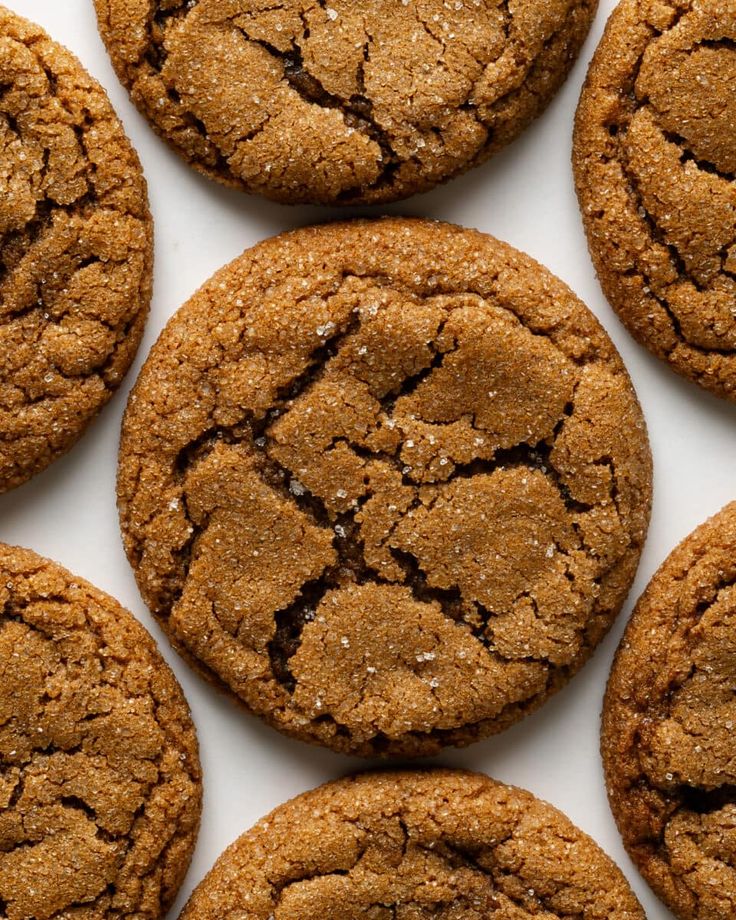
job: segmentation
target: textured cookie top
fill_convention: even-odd
[[[137,159],[104,92],[70,53],[50,40],[41,29],[0,7],[0,67],[3,85],[0,100],[0,491],[16,486],[70,448],[119,383],[130,364],[142,334],[150,296],[152,232],[144,182]]]
[[[644,915],[622,874],[607,856],[560,812],[519,789],[500,784],[484,776],[458,771],[440,771],[366,774],[332,783],[309,792],[276,809],[228,849],[193,894],[181,920],[215,920],[232,915],[249,920],[348,920],[359,916],[376,920],[420,920],[425,917],[453,920],[524,920],[528,918],[596,920],[644,920]]]
[[[680,373],[722,396],[736,397],[736,96],[736,6],[729,0],[622,0],[611,18],[590,70],[577,115],[574,157],[577,187],[591,250],[606,296],[636,338]]]
[[[583,661],[616,614],[633,576],[649,514],[650,468],[644,423],[627,375],[608,337],[567,287],[531,259],[482,234],[426,221],[389,220],[337,224],[297,231],[262,243],[219,272],[172,318],[141,373],[126,412],[120,454],[119,501],[125,545],[144,597],[177,644],[253,709],[283,730],[347,751],[424,753],[505,727],[556,689]]]
[[[659,896],[684,920],[722,920],[736,915],[736,765],[734,681],[736,674],[736,504],[731,504],[696,530],[670,556],[655,575],[638,604],[618,652],[605,703],[602,743],[610,801],[627,849]]]
[[[563,81],[587,32],[596,0],[523,0],[511,4],[495,0],[381,0],[368,3],[352,0],[287,0],[278,4],[240,0],[95,0],[101,32],[121,80],[159,133],[199,170],[228,184],[286,202],[356,203],[388,201],[421,191],[481,161],[512,139],[540,112]]]
[[[195,733],[182,692],[145,630],[113,599],[33,552],[0,545],[0,916],[5,920],[44,920],[70,916],[92,920],[133,917],[137,920],[158,919],[171,903],[188,866],[198,827],[201,781]]]

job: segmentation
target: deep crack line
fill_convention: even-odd
[[[268,647],[272,670],[277,681],[291,693],[296,684],[288,663],[299,649],[303,628],[314,619],[316,609],[327,594],[350,583],[383,585],[398,584],[409,589],[417,602],[439,606],[444,616],[467,630],[491,652],[495,652],[492,641],[486,634],[494,614],[480,604],[464,600],[459,588],[442,589],[431,586],[428,577],[413,554],[388,545],[389,553],[405,573],[404,581],[398,583],[384,578],[367,560],[355,516],[370,497],[370,492],[352,510],[332,517],[320,498],[302,487],[297,491],[291,490],[292,471],[269,457],[260,471],[264,482],[306,514],[312,525],[330,531],[338,562],[324,569],[320,576],[305,583],[289,606],[274,612],[275,630]],[[440,490],[455,478],[467,478],[501,469],[522,468],[541,471],[546,477],[553,468],[549,460],[550,446],[543,442],[533,447],[523,445],[500,452],[493,461],[477,461],[461,468],[445,482],[438,484]],[[216,443],[242,444],[227,428],[214,434],[210,430],[198,442],[196,450],[208,453]],[[590,510],[590,506],[573,501],[555,472],[551,477],[568,509],[576,513]],[[207,527],[207,523],[195,527],[187,547],[188,554]],[[261,458],[267,457],[264,444],[260,449]],[[379,453],[370,455],[378,460],[386,458]]]
[[[664,232],[646,208],[637,181],[628,168],[625,155],[619,147],[619,155],[617,159],[636,206],[637,213],[649,229],[652,241],[667,249],[673,270],[677,273],[678,279],[690,282],[699,293],[703,293],[703,287],[686,268],[685,263],[675,245],[667,241]],[[637,260],[635,272],[645,283],[647,290],[645,294],[652,297],[664,310],[670,321],[674,335],[682,343],[702,354],[718,354],[727,357],[736,353],[736,348],[724,349],[701,346],[690,341],[682,331],[680,322],[666,298],[655,290],[655,286],[651,278],[639,265]],[[615,139],[618,141],[621,135],[621,125]]]
[[[272,456],[270,426],[327,374],[331,360],[339,355],[341,343],[361,330],[360,313],[354,309],[345,322],[334,328],[329,338],[309,355],[303,371],[279,389],[276,400],[257,422],[249,412],[235,426],[213,426],[180,451],[175,462],[177,477],[184,485],[188,470],[204,460],[218,443],[244,445],[258,456],[257,469],[264,483],[306,515],[311,525],[328,530],[338,561],[302,586],[293,602],[274,612],[274,634],[267,647],[275,680],[291,693],[296,685],[288,663],[300,646],[302,630],[313,619],[316,608],[329,591],[338,589],[348,584],[397,584],[384,578],[366,561],[365,550],[355,518],[372,494],[370,488],[351,510],[338,515],[329,512],[323,500],[301,484],[296,489],[294,472]],[[416,557],[388,545],[389,533],[384,544],[405,574],[402,586],[409,588],[417,602],[438,604],[444,616],[470,632],[491,652],[495,652],[486,634],[492,611],[464,600],[458,587],[447,590],[432,588]],[[554,486],[569,512],[576,515],[590,510],[592,506],[574,500],[551,461],[553,442],[546,440],[533,445],[523,444],[497,451],[492,459],[458,464],[447,479],[433,485],[437,492],[456,479],[490,474],[500,469],[521,468],[540,471]],[[409,376],[378,401],[383,412],[391,413],[398,399],[414,392],[457,346],[441,352],[434,345],[448,319],[439,325],[430,348],[432,356],[424,367]],[[343,443],[354,453],[366,460],[387,463],[402,472],[402,482],[416,489],[421,484],[412,480],[395,454],[367,449],[339,436],[331,444]],[[197,541],[208,525],[207,521],[195,525],[188,514],[192,531],[188,541],[178,554],[184,580]],[[556,438],[574,412],[573,403],[567,403],[552,436]],[[169,610],[178,602],[183,591],[181,587],[170,595]],[[182,495],[186,514],[186,492]]]
[[[319,79],[312,74],[304,64],[301,49],[295,41],[290,52],[283,52],[264,40],[251,37],[244,29],[239,28],[240,33],[249,41],[264,48],[271,56],[282,63],[284,78],[292,89],[307,103],[317,105],[321,108],[340,111],[347,126],[359,130],[373,141],[380,149],[381,173],[372,185],[389,181],[391,174],[402,164],[393,147],[387,131],[376,121],[373,112],[373,103],[366,95],[358,94],[346,99],[327,91]],[[354,194],[356,190],[345,190],[341,195],[346,196]]]

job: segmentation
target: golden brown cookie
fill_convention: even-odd
[[[574,158],[577,189],[591,252],[606,296],[633,336],[679,373],[721,396],[736,400],[736,103],[733,88],[736,81],[736,6],[729,0],[622,0],[610,19],[587,76],[576,119]]]
[[[171,904],[186,872],[197,834],[201,801],[201,778],[195,732],[183,694],[148,633],[115,600],[31,551],[0,545],[0,916],[6,920],[48,920],[74,917],[83,920],[157,920]]]
[[[627,849],[650,885],[681,920],[724,920],[736,915],[736,763],[734,682],[736,670],[736,503],[732,503],[697,529],[673,551],[651,581],[639,601],[620,646],[610,678],[604,707],[602,745],[610,803]]]
[[[644,423],[626,371],[606,334],[570,289],[531,259],[483,234],[431,221],[390,219],[333,224],[291,232],[259,244],[216,274],[170,321],[142,371],[125,413],[117,494],[126,549],[145,599],[177,648],[273,726],[298,737],[356,753],[427,754],[447,744],[463,744],[504,728],[541,703],[581,666],[617,614],[633,578],[647,524],[650,496],[650,458]]]
[[[436,770],[363,774],[333,782],[299,796],[276,809],[228,848],[193,894],[180,920],[214,920],[235,915],[246,920],[352,920],[358,916],[374,920],[488,920],[526,920],[533,917],[548,920],[644,920],[645,915],[620,871],[598,846],[557,810],[524,791],[466,771]]]
[[[156,131],[199,171],[230,186],[282,201],[345,204],[386,202],[421,192],[485,160],[517,135],[546,105],[564,80],[577,55],[595,11],[596,0],[523,0],[510,4],[500,0],[372,0],[287,0],[278,4],[240,0],[95,0],[100,29],[119,77]]]
[[[117,387],[133,359],[142,334],[151,296],[152,228],[141,167],[104,92],[68,51],[52,41],[41,29],[0,6],[0,402],[0,492],[19,485],[72,446]]]

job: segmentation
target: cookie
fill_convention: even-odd
[[[519,920],[533,916],[589,920],[644,920],[644,914],[621,872],[596,844],[558,811],[527,792],[470,772],[447,770],[363,774],[333,782],[306,793],[279,807],[229,847],[193,894],[180,920],[212,920],[235,915],[252,920],[312,920],[351,920],[357,916],[380,920],[433,917],[449,920]]]
[[[736,75],[736,8],[727,0],[623,0],[612,15],[592,63],[577,112],[574,146],[576,184],[591,253],[605,294],[625,325],[640,343],[678,372],[721,397],[736,398],[736,104],[732,90]]]
[[[174,643],[201,671],[277,728],[300,738],[365,755],[433,753],[444,744],[464,744],[504,728],[541,703],[579,668],[615,618],[633,578],[646,528],[650,501],[650,456],[642,414],[621,360],[599,324],[566,286],[530,258],[480,233],[424,220],[389,219],[340,223],[290,232],[259,244],[216,274],[170,321],[141,372],[124,416],[117,493],[125,546],[144,598]]]
[[[71,447],[118,386],[133,359],[143,331],[151,293],[152,227],[141,168],[104,91],[69,52],[51,40],[40,28],[0,7],[0,67],[3,82],[0,98],[0,493],[22,483]]]
[[[156,130],[197,170],[230,186],[287,203],[363,204],[387,202],[421,192],[487,159],[516,136],[545,107],[564,80],[579,51],[595,11],[596,0],[524,0],[516,5],[494,0],[449,3],[442,0],[387,0],[367,4],[349,0],[287,0],[279,5],[226,0],[95,0],[100,30],[118,74],[140,110]]]
[[[148,633],[115,600],[31,551],[0,545],[0,916],[7,920],[50,920],[55,917],[107,920],[123,918],[157,920],[171,904],[185,874],[196,839],[200,812],[201,778],[195,732],[183,694]]]
[[[604,706],[602,747],[611,807],[629,853],[650,885],[680,920],[719,920],[736,915],[736,871],[733,855],[736,844],[736,777],[734,737],[736,706],[734,695],[736,596],[736,503],[732,503],[697,529],[674,550],[650,582],[637,605],[615,659]]]

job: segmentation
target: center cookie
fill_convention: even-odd
[[[118,74],[138,106],[160,134],[200,171],[229,185],[287,202],[372,203],[402,198],[428,188],[480,162],[509,142],[543,109],[563,81],[578,52],[595,10],[596,0],[525,0],[510,4],[496,0],[448,3],[443,0],[380,0],[367,3],[356,0],[285,0],[279,4],[228,0],[95,0],[101,32]]]
[[[650,458],[642,415],[619,356],[594,318],[564,285],[531,259],[482,234],[425,221],[387,220],[336,224],[284,234],[247,252],[216,275],[171,320],[141,373],[128,405],[121,444],[119,502],[126,548],[144,597],[173,640],[208,676],[232,690],[249,708],[289,734],[355,753],[430,753],[446,743],[462,744],[504,728],[543,701],[578,669],[615,617],[633,577],[647,523],[650,495]]]

